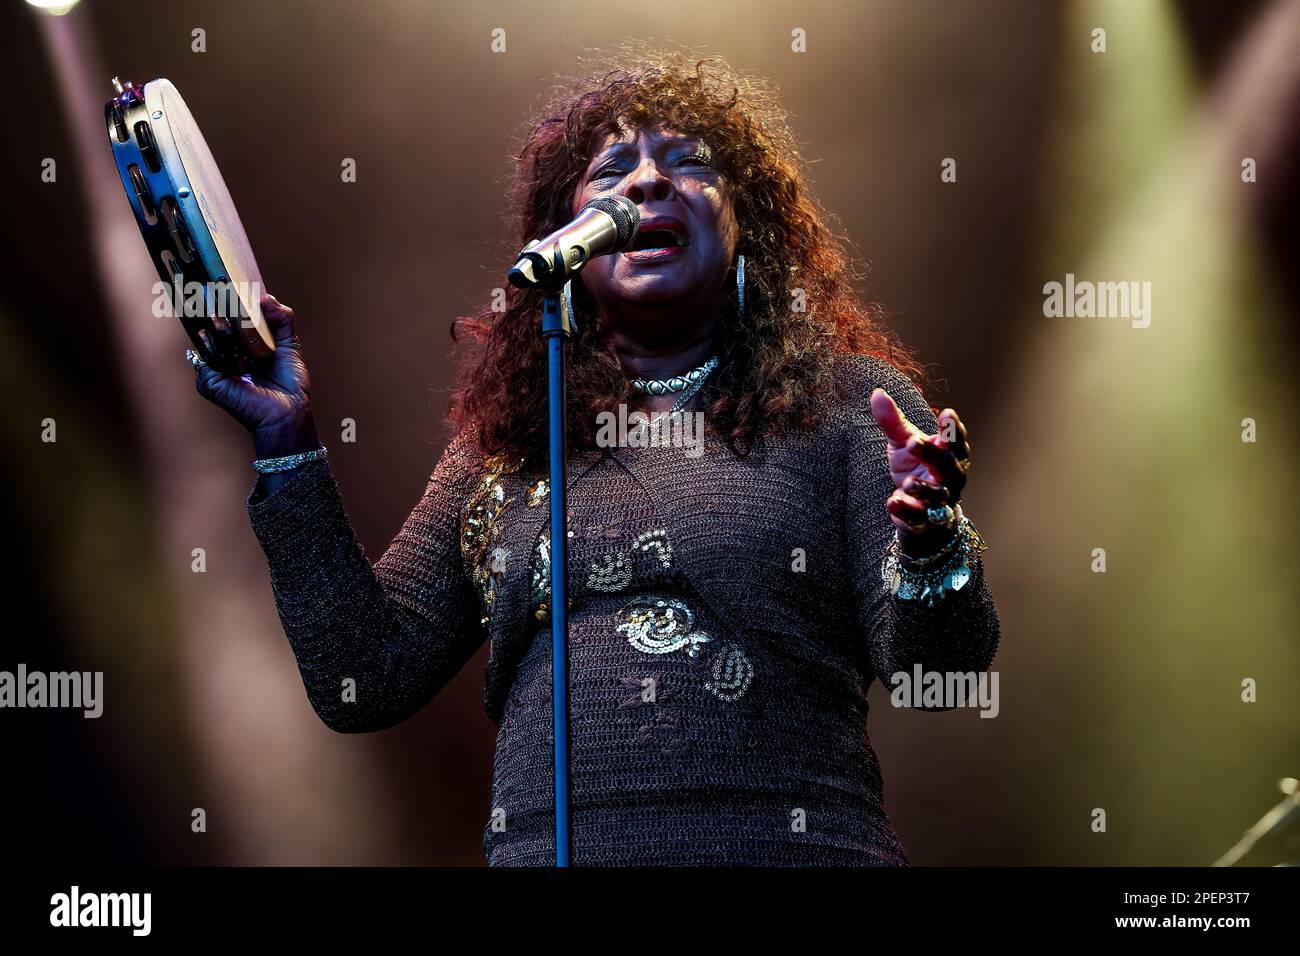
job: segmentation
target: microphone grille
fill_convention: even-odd
[[[621,251],[627,247],[636,233],[640,223],[640,214],[635,204],[625,196],[607,196],[594,199],[585,204],[583,208],[594,208],[609,215],[616,225],[617,235],[617,244],[616,251]]]

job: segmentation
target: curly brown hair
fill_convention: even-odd
[[[510,197],[518,219],[511,252],[569,222],[574,191],[594,149],[622,124],[636,129],[657,124],[702,139],[712,150],[715,164],[729,185],[739,229],[738,250],[746,255],[746,317],[739,318],[733,281],[732,307],[723,312],[720,372],[705,395],[706,422],[741,455],[765,434],[816,426],[836,385],[835,360],[840,353],[872,354],[920,381],[922,370],[883,322],[879,305],[860,301],[851,284],[856,277],[842,241],[827,225],[828,216],[809,190],[799,147],[773,83],[734,71],[722,58],[624,44],[611,59],[616,66],[600,68],[558,88],[531,127],[517,156]],[[457,429],[476,422],[483,451],[544,463],[547,446],[546,348],[539,332],[543,293],[512,288],[506,291],[504,312],[490,305],[453,323],[453,338],[467,336],[478,346],[452,399],[451,418]],[[628,375],[596,329],[594,302],[578,280],[573,283],[576,326],[567,364],[568,430],[570,445],[590,448],[595,442],[597,415],[629,400]],[[804,311],[791,308],[795,288],[803,290]]]

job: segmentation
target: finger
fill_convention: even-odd
[[[944,446],[940,435],[928,435],[919,432],[910,438],[905,446],[905,450],[917,459],[930,466],[932,470],[939,468],[947,469],[951,467],[950,463],[957,457],[951,449]]]
[[[265,319],[272,332],[276,346],[295,347],[295,314],[292,308],[282,303],[272,295],[264,293],[260,301],[261,308]]]
[[[931,467],[932,471],[944,462],[945,458],[952,453],[937,444],[942,438],[938,435],[927,435],[918,431],[908,439],[905,445],[905,450],[915,458]]]
[[[887,500],[886,509],[888,513],[910,531],[919,532],[925,530],[928,522],[926,513],[927,509],[923,502],[897,489]]]
[[[903,446],[914,434],[919,434],[919,430],[908,420],[888,393],[883,388],[877,388],[871,393],[870,400],[871,413],[892,445]]]
[[[218,371],[206,362],[194,350],[186,350],[186,355],[194,369],[196,378],[196,389],[202,397],[224,409],[230,410],[235,399],[235,393],[242,383],[237,379]]]
[[[950,449],[957,457],[965,458],[970,456],[969,439],[966,429],[957,412],[951,408],[945,408],[938,416],[940,447]]]
[[[970,461],[966,458],[960,459],[950,450],[938,447],[936,443],[939,437],[920,434],[910,439],[905,450],[914,457],[924,463],[937,484],[947,486],[954,500],[964,486]]]
[[[931,483],[912,475],[905,479],[901,487],[902,491],[912,497],[921,501],[928,507],[940,507],[949,501],[950,493],[946,486]]]
[[[197,390],[204,397],[210,400],[215,400],[215,396],[221,380],[224,376],[205,361],[195,350],[187,349],[185,354],[195,373]]]

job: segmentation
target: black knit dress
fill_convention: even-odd
[[[999,636],[998,618],[979,565],[969,583],[934,608],[896,600],[881,585],[880,560],[893,530],[883,506],[891,490],[883,436],[868,412],[867,396],[882,385],[918,427],[935,432],[936,420],[908,379],[877,359],[846,355],[840,368],[857,400],[830,409],[818,431],[766,441],[743,459],[710,434],[701,449],[635,446],[574,453],[568,471],[572,855],[574,865],[900,865],[907,856],[885,813],[880,768],[867,736],[867,690],[871,680],[901,671],[980,672],[990,665]],[[415,713],[489,639],[486,710],[498,726],[491,801],[485,808],[484,848],[490,865],[554,864],[548,501],[545,477],[502,458],[483,458],[470,434],[461,434],[444,453],[421,500],[384,556],[372,568],[356,541],[326,463],[308,464],[270,497],[255,489],[247,508],[267,556],[279,611],[313,705],[326,724],[343,733],[383,729]],[[348,678],[356,685],[355,699],[340,692]]]

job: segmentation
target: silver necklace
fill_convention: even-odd
[[[697,388],[717,366],[719,361],[718,356],[715,355],[701,365],[680,375],[664,379],[647,379],[635,378],[629,382],[631,389],[634,393],[656,396],[684,392]]]
[[[670,414],[682,411],[687,405],[701,390],[708,373],[702,377],[695,383],[682,393],[680,398],[676,401],[670,410]]]

